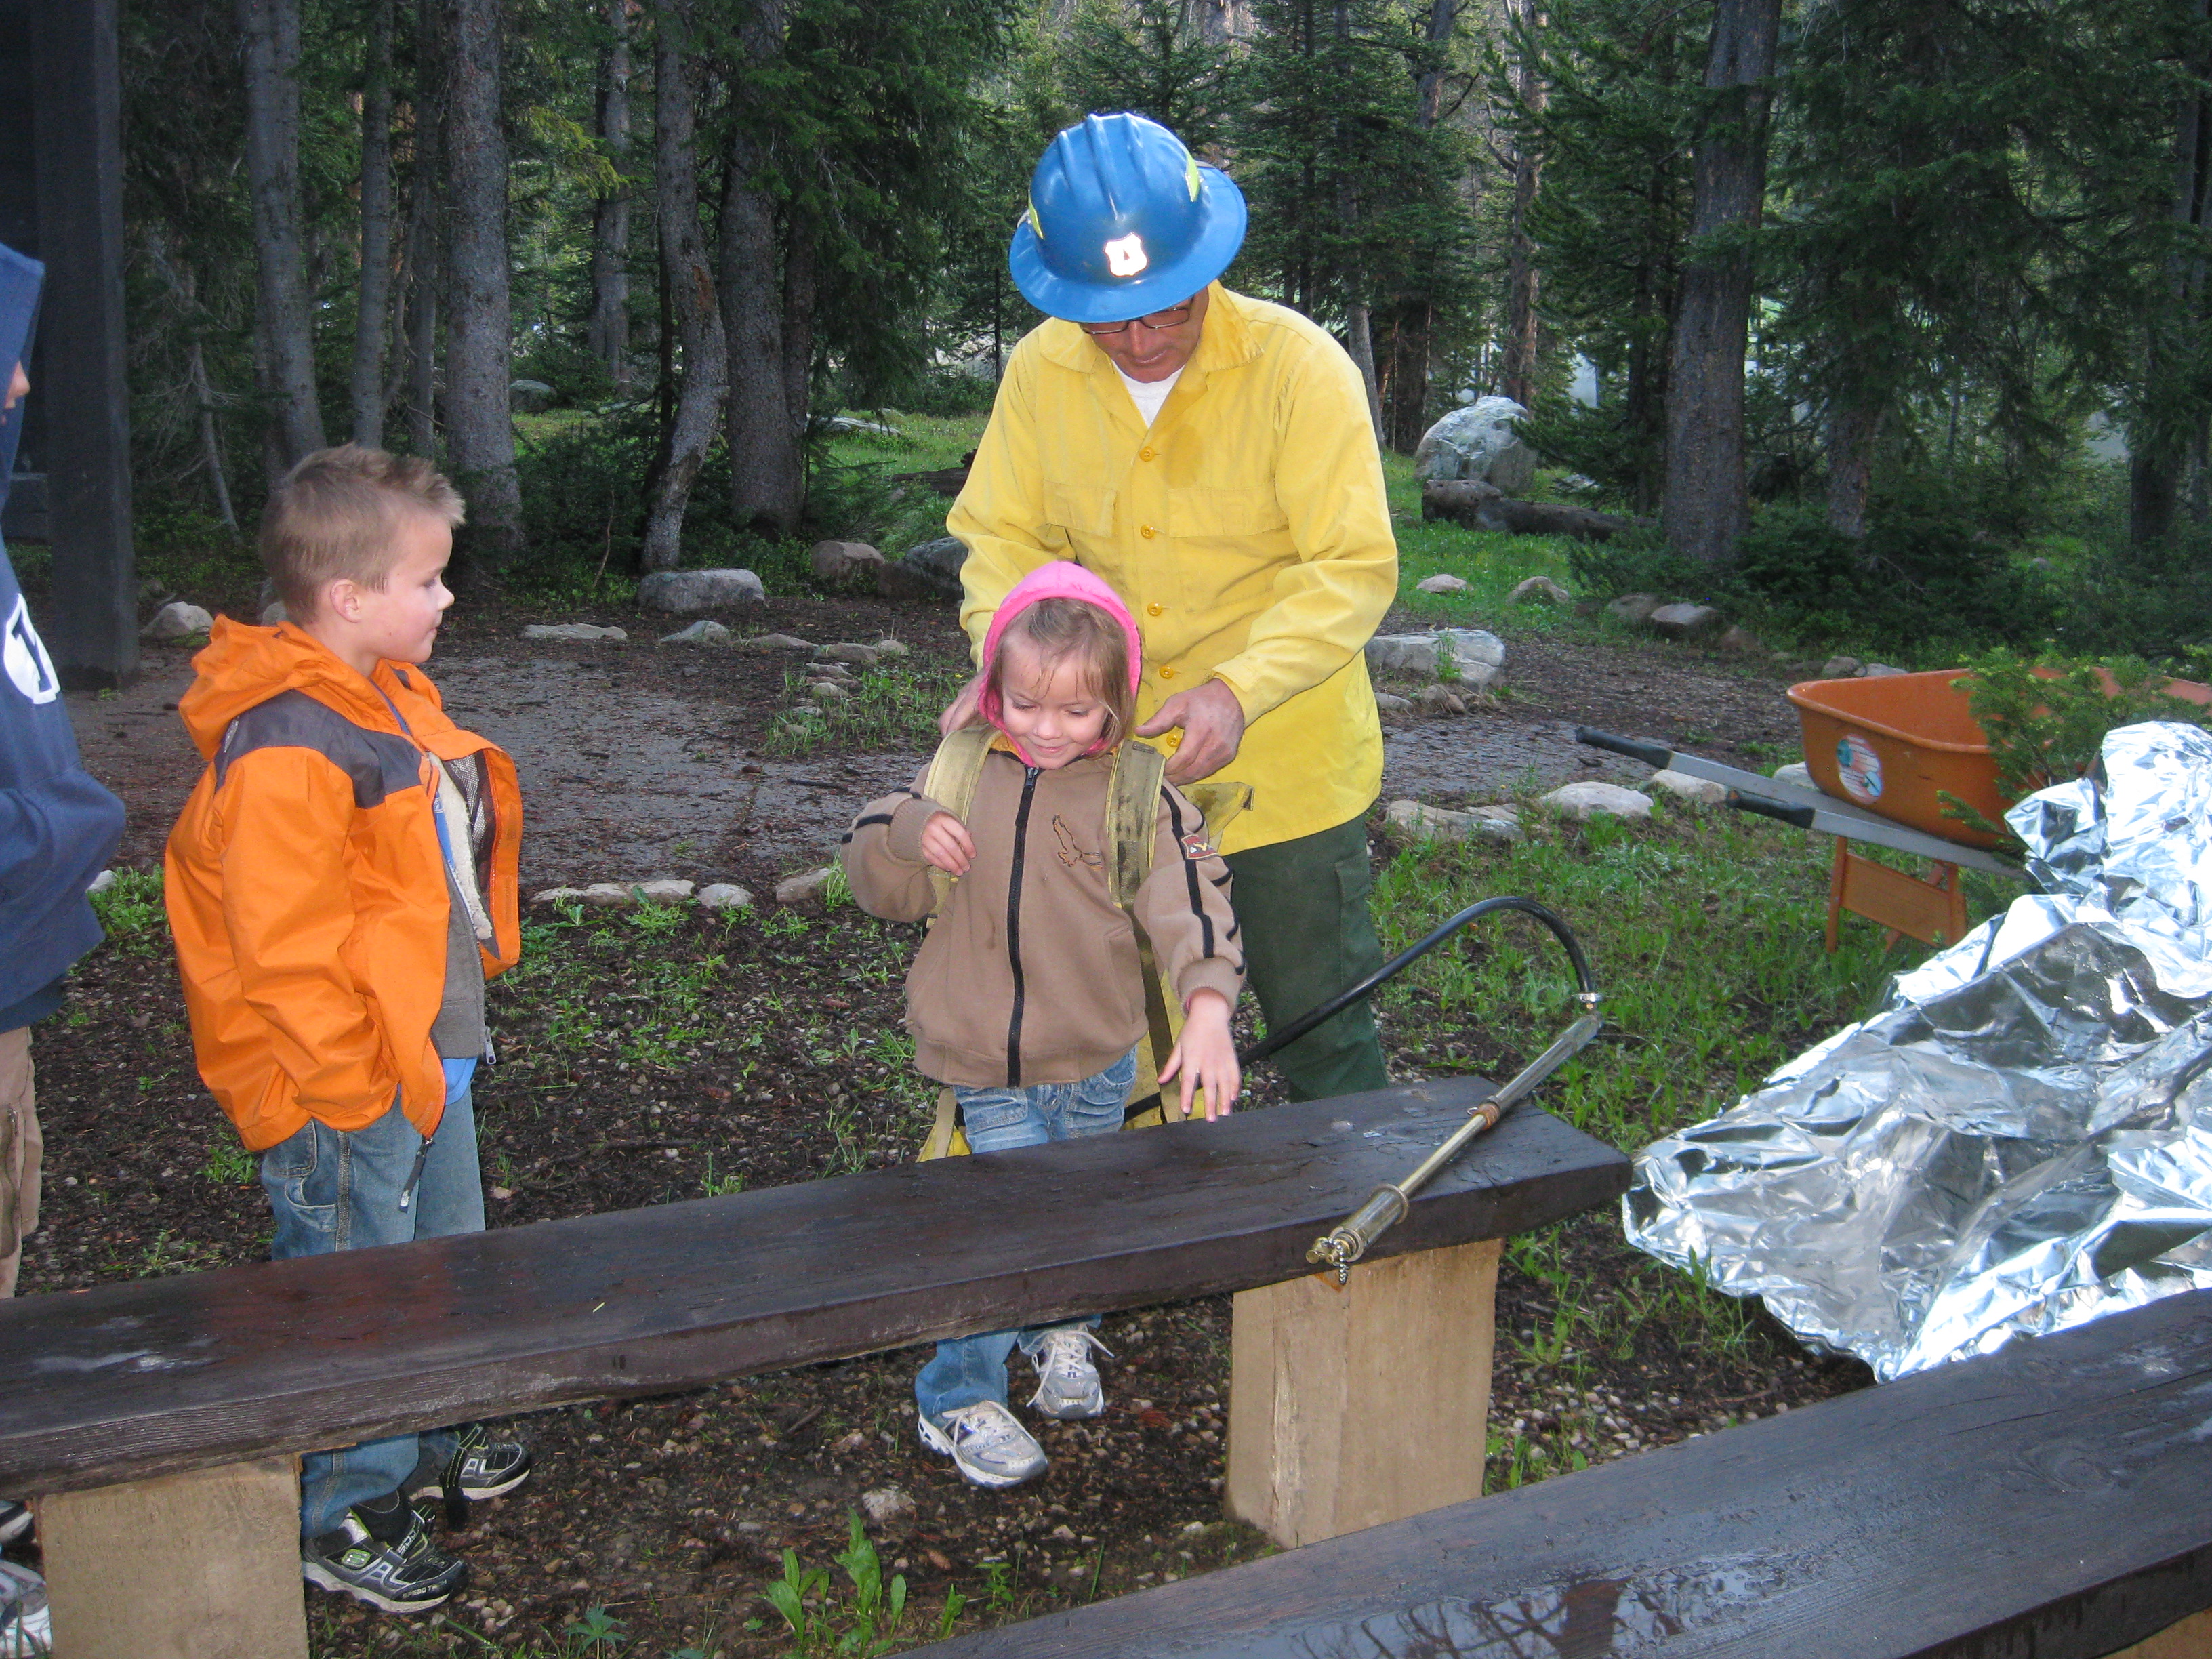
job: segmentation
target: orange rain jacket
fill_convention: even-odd
[[[251,627],[222,617],[194,663],[198,678],[179,707],[191,738],[210,763],[167,842],[165,890],[201,1075],[253,1152],[283,1142],[314,1118],[343,1132],[367,1127],[399,1099],[410,1123],[428,1136],[442,1118],[447,1085],[430,1035],[445,988],[450,891],[433,812],[434,755],[467,781],[464,792],[492,823],[477,872],[495,935],[481,953],[487,978],[514,964],[520,949],[517,892],[521,810],[515,770],[506,753],[446,716],[438,691],[417,667],[382,661],[371,684],[296,626]]]

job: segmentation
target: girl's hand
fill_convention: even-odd
[[[921,845],[925,860],[934,867],[956,877],[966,874],[971,866],[975,851],[972,837],[961,821],[948,811],[940,811],[932,817],[921,834]]]
[[[1241,1072],[1231,1030],[1231,1005],[1218,991],[1203,988],[1192,995],[1181,1038],[1158,1075],[1163,1085],[1180,1074],[1182,1110],[1186,1118],[1190,1115],[1194,1089],[1203,1088],[1206,1098],[1206,1119],[1210,1122],[1230,1115],[1241,1089]]]

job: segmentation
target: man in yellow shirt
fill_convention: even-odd
[[[1058,137],[1040,164],[1009,257],[1016,284],[1048,318],[1013,351],[967,484],[948,517],[949,531],[967,545],[962,623],[979,647],[1000,600],[1029,569],[1071,558],[1108,580],[1135,616],[1145,641],[1139,734],[1160,737],[1176,784],[1219,777],[1250,785],[1254,804],[1223,836],[1252,987],[1271,1025],[1283,1026],[1382,964],[1367,902],[1370,878],[1363,817],[1380,790],[1382,742],[1363,649],[1396,594],[1397,562],[1375,436],[1358,371],[1329,334],[1292,310],[1233,293],[1217,282],[1242,245],[1246,216],[1242,194],[1223,172],[1200,165],[1170,132],[1140,116],[1092,116]],[[1363,1004],[1335,1018],[1277,1057],[1296,1099],[1385,1086],[1373,1019]],[[944,715],[947,731],[972,718],[972,687]]]

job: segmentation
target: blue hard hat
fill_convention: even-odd
[[[1051,316],[1080,323],[1118,322],[1170,308],[1200,291],[1227,269],[1244,240],[1248,213],[1243,194],[1224,172],[1198,162],[1173,132],[1141,115],[1124,112],[1091,116],[1058,135],[1035,170],[1028,209],[1015,228],[1008,263],[1017,287],[1031,303]]]

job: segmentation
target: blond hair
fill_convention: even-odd
[[[312,618],[329,583],[343,579],[380,591],[401,554],[396,532],[403,511],[425,513],[455,528],[465,521],[465,503],[453,484],[427,460],[349,443],[313,453],[298,463],[272,490],[264,514],[258,539],[260,555],[273,585],[294,620]]]
[[[1101,738],[1109,748],[1121,742],[1133,722],[1134,698],[1131,686],[1127,638],[1120,622],[1100,606],[1076,598],[1054,597],[1041,599],[1018,611],[1007,623],[988,669],[988,684],[1003,703],[1006,647],[1018,639],[1036,653],[1041,668],[1048,677],[1065,660],[1078,663],[1085,692],[1105,707],[1108,717]]]

